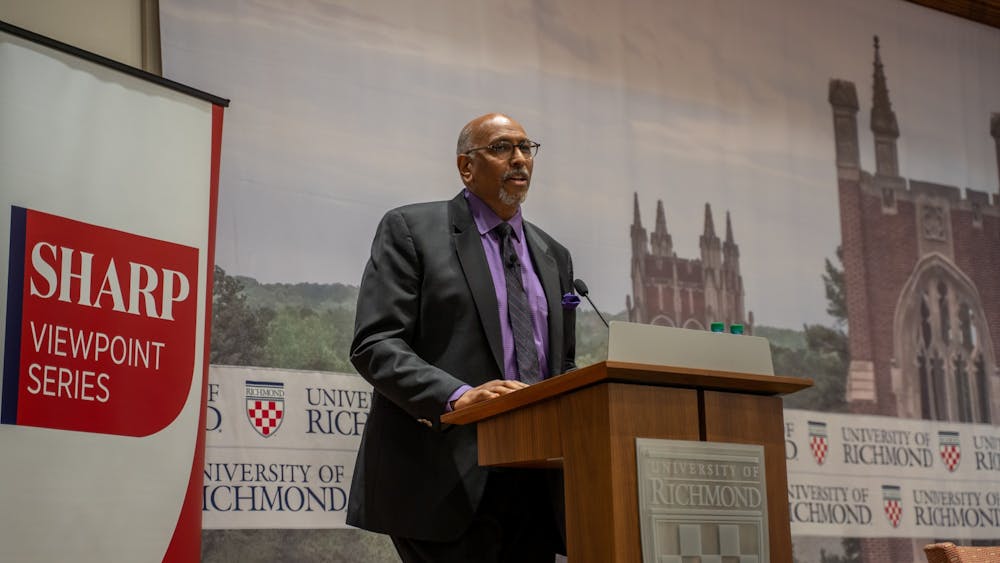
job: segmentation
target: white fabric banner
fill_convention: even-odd
[[[995,538],[1000,530],[1000,437],[990,425],[943,423],[875,416],[863,416],[785,409],[789,509],[793,535],[838,537],[942,537]],[[345,528],[344,517],[355,457],[372,399],[372,386],[356,375],[249,367],[213,366],[210,370],[203,509],[205,529],[274,528]]]
[[[249,367],[211,366],[209,376],[207,435],[203,499],[203,527],[209,529],[269,528],[345,528],[346,507],[356,454],[372,400],[372,387],[358,375]]]
[[[793,535],[844,537],[959,537],[975,539],[994,539],[1000,535],[1000,434],[994,426],[978,424],[945,423],[877,416],[862,416],[787,409],[785,417],[790,516]]]
[[[785,416],[789,506],[793,535],[839,537],[945,537],[994,538],[1000,530],[1000,436],[992,425],[946,423],[786,409]],[[356,453],[372,399],[372,387],[357,375],[250,367],[212,366],[210,370],[203,510],[205,529],[278,528],[345,528],[344,517]]]
[[[6,484],[0,516],[0,561],[189,561],[200,545],[197,499],[200,432],[205,363],[204,348],[211,251],[212,174],[221,140],[221,108],[168,87],[21,37],[19,33],[0,30],[0,265],[0,314],[6,333],[0,344],[3,366],[0,481]]]

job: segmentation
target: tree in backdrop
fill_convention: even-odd
[[[808,377],[814,380],[814,387],[784,397],[784,407],[833,412],[842,412],[846,410],[846,381],[849,362],[849,354],[846,331],[847,327],[846,298],[843,267],[836,265],[827,257],[822,275],[827,303],[826,311],[834,320],[833,326],[819,325],[803,325],[804,342],[802,347],[777,345],[772,341],[772,355],[776,372],[785,375]],[[836,253],[838,263],[842,264],[842,250],[838,246]]]
[[[843,553],[838,555],[830,555],[821,549],[820,554],[820,563],[860,563],[862,560],[861,543],[859,538],[843,538],[841,542],[843,549]]]
[[[354,315],[353,311],[338,308],[318,311],[307,306],[279,308],[268,326],[269,336],[264,352],[264,365],[277,368],[346,372],[351,374],[355,371],[348,359]]]
[[[239,280],[229,275],[220,267],[216,265],[214,269],[210,347],[210,363],[229,365],[261,365],[268,334],[267,325],[273,313],[266,309],[258,309],[250,307],[243,292],[244,286]]]
[[[581,308],[577,310],[576,327],[576,353],[575,362],[577,366],[581,368],[607,359],[608,335],[608,328],[594,310]],[[616,314],[606,312],[602,313],[608,321],[620,320],[627,321],[627,311],[622,311]]]
[[[828,305],[826,311],[835,321],[838,327],[843,328],[847,326],[846,288],[842,263],[843,257],[842,247],[838,246],[835,251],[840,267],[834,265],[829,258],[825,258],[825,272],[822,277]]]
[[[355,372],[348,360],[354,317],[353,306],[358,289],[340,284],[299,283],[295,284],[262,284],[249,277],[227,275],[223,269],[216,266],[213,293],[213,306],[211,362],[216,364],[245,365],[290,369]]]

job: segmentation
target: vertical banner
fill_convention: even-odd
[[[0,386],[0,440],[4,453],[0,478],[5,484],[0,515],[0,561],[191,561],[199,559],[207,344],[222,108],[227,102],[0,23],[0,246],[0,316],[3,320]]]

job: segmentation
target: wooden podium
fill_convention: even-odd
[[[637,487],[635,437],[752,444],[764,446],[771,562],[792,563],[782,405],[780,396],[811,386],[808,379],[606,361],[552,378],[518,391],[444,415],[441,422],[453,424],[477,424],[480,465],[564,469],[568,563],[642,562]]]

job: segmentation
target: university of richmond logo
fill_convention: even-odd
[[[815,459],[818,465],[823,465],[829,449],[827,434],[827,426],[825,422],[812,421],[808,421],[809,441],[810,448]]]
[[[246,411],[248,420],[257,433],[266,438],[275,434],[280,427],[283,420],[284,410],[284,383],[274,382],[245,381],[246,395]]]
[[[939,431],[939,453],[944,464],[950,472],[954,472],[957,468],[960,462],[961,457],[960,436],[957,431]]]
[[[902,511],[902,498],[900,486],[884,485],[882,487],[884,511],[893,528],[897,528],[900,522]]]

